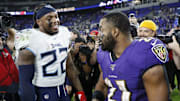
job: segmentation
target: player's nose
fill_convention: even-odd
[[[53,24],[59,24],[60,23],[59,18],[53,18],[52,21]]]
[[[143,36],[143,32],[138,32],[137,35],[138,33],[138,37],[142,37]]]

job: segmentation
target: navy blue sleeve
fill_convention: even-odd
[[[19,68],[19,93],[18,91],[21,101],[35,101],[35,88],[32,83],[32,81],[34,74],[34,65],[20,65]]]
[[[67,76],[66,77],[66,84],[72,86],[72,84],[69,80]]]

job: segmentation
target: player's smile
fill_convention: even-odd
[[[57,21],[53,23],[49,23],[49,26],[53,33],[54,32],[58,32],[58,29],[59,25],[58,21]]]
[[[58,25],[54,25],[50,28],[52,28],[52,30],[57,31],[58,29]]]

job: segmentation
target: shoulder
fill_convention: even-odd
[[[138,45],[143,45],[147,47],[145,48],[151,48],[153,46],[157,44],[161,44],[164,45],[163,42],[156,38],[150,37],[146,38],[142,38],[134,40]]]
[[[59,28],[60,31],[68,31],[69,33],[69,29],[67,27],[60,25]]]
[[[34,34],[38,35],[37,34],[39,31],[36,29],[32,28],[30,29],[25,29],[17,31],[17,33],[15,39],[18,41],[26,40],[30,38],[30,36],[34,35]]]
[[[99,51],[98,49],[96,56],[97,54],[97,59],[98,63],[102,63],[106,56],[107,57],[109,53],[110,52],[104,51],[102,50],[100,46]]]
[[[27,29],[19,30],[15,33],[22,35],[35,33],[34,32],[35,30],[36,32],[36,30],[32,28],[30,29],[31,28]]]
[[[60,34],[65,36],[70,37],[71,35],[71,34],[68,28],[64,26],[59,26],[59,30]]]
[[[25,29],[23,30],[17,31],[17,33],[15,37],[15,48],[19,50],[19,49],[27,47],[29,43],[30,37],[32,35],[37,32],[36,31],[35,29]]]
[[[144,51],[144,52],[149,59],[153,59],[155,58],[159,60],[161,64],[162,63],[166,63],[169,59],[168,58],[168,52],[166,47],[164,43],[163,42],[156,38],[140,38],[142,39],[135,40],[138,46],[138,48],[139,46],[141,50]]]
[[[68,36],[70,35],[70,32],[68,28],[64,26],[60,25],[59,27],[59,31],[62,36],[62,34],[63,32],[63,35]]]
[[[64,26],[59,26],[59,36],[63,39],[61,40],[66,40],[70,41],[71,34],[68,28]]]

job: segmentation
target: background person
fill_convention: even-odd
[[[16,96],[18,89],[19,79],[18,70],[13,60],[11,55],[5,47],[4,47],[6,43],[6,38],[1,32],[0,37],[0,99],[3,100],[12,101],[19,100],[16,97]]]
[[[155,37],[156,35],[157,26],[156,25],[152,20],[145,20],[141,22],[138,28],[137,32],[137,36],[140,37]]]

